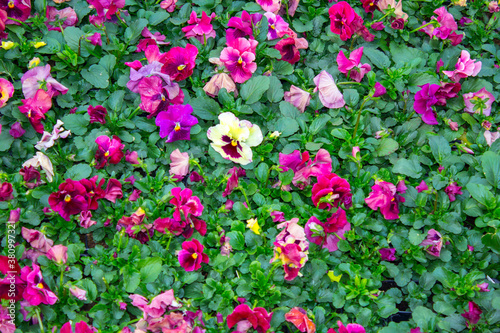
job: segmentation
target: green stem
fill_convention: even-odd
[[[60,274],[60,278],[59,295],[61,296],[63,293],[63,284],[64,272],[64,268],[65,268],[63,264],[60,269],[61,270]]]
[[[41,333],[45,333],[43,325],[40,314],[40,312],[39,308],[36,308],[35,310],[36,316],[38,320],[39,325]]]
[[[363,108],[366,102],[370,100],[370,98],[365,98],[358,112],[357,120],[356,123],[353,134],[352,138],[354,139],[356,136],[357,131],[359,126],[360,119]]]
[[[190,160],[190,164],[191,162],[197,166],[200,172],[201,176],[205,179],[204,172],[201,166],[197,161],[193,159],[194,160]]]
[[[410,33],[412,33],[417,31],[430,25],[433,25],[435,23],[433,19],[431,22],[425,24],[414,30],[409,32]]]
[[[407,122],[412,118],[415,113],[415,112],[414,110],[406,120],[405,122]]]
[[[166,249],[168,252],[169,248],[172,238],[172,236],[170,236],[167,244]]]
[[[250,208],[250,204],[248,198],[244,189],[240,186],[238,186],[237,189],[239,189],[245,198],[248,208],[249,210]]]
[[[433,211],[429,214],[433,215],[436,211],[437,209],[438,195],[437,191],[434,191],[435,197],[434,206]]]
[[[127,28],[128,26],[123,20],[121,17],[119,11],[118,13],[117,11],[116,16],[124,27]]]
[[[271,268],[269,272],[267,278],[267,280],[268,282],[272,275],[272,274],[277,267],[281,265],[281,263],[279,262],[275,262]]]
[[[140,106],[138,107],[131,113],[127,119],[129,119],[129,120],[133,118],[141,109],[140,110]]]
[[[7,17],[7,20],[11,20],[13,21],[21,24],[27,28],[29,28],[29,26],[24,22],[17,19],[11,17]]]
[[[370,88],[369,86],[358,82],[354,82],[348,81],[350,82],[339,82],[335,84],[338,85],[359,85],[364,87],[368,89]]]

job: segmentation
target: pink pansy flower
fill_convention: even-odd
[[[171,13],[172,12],[176,9],[176,4],[177,0],[163,0],[160,4],[160,6],[161,8],[166,10],[166,11]]]
[[[438,100],[436,104],[444,106],[447,102],[447,100],[453,98],[457,96],[461,89],[461,84],[457,82],[458,83],[445,82],[441,82],[441,84],[440,88],[436,91],[435,96]]]
[[[341,321],[337,321],[338,329],[338,333],[365,333],[365,329],[362,325],[356,324],[348,324],[345,327]],[[329,329],[327,333],[337,333],[334,329]]]
[[[41,140],[36,143],[35,147],[36,149],[41,150],[46,150],[54,145],[56,140],[60,138],[67,138],[71,133],[71,131],[67,130],[66,130],[61,126],[65,124],[63,123],[59,118],[53,128],[52,133],[51,133],[44,131]]]
[[[134,202],[138,200],[142,192],[142,191],[135,189],[134,189],[128,198],[129,201]]]
[[[0,79],[0,108],[6,105],[7,101],[13,96],[14,91],[14,87],[12,83],[5,79],[1,78]]]
[[[193,110],[190,105],[177,105],[171,104],[166,111],[162,111],[157,115],[155,123],[160,127],[159,134],[161,138],[167,138],[166,142],[172,142],[180,140],[190,140],[190,132],[192,127],[198,123],[198,119],[192,115]]]
[[[261,6],[264,11],[269,12],[276,12],[280,9],[281,5],[281,0],[256,0],[257,3]]]
[[[116,199],[120,199],[123,198],[122,184],[119,180],[112,178],[110,178],[106,187],[103,198],[104,198],[109,201],[115,203]]]
[[[173,82],[169,84],[165,84],[161,77],[155,76],[141,78],[142,79],[137,86],[138,92],[141,96],[141,101],[140,108],[148,113],[147,117],[150,118],[157,116],[160,111],[166,111],[171,104],[182,104],[184,100],[184,93],[177,83]]]
[[[75,286],[71,286],[70,289],[70,293],[78,299],[83,301],[87,300],[86,293],[87,295],[87,291],[82,289]]]
[[[228,171],[228,175],[230,175],[227,182],[226,187],[222,195],[224,197],[226,197],[231,194],[234,189],[238,186],[239,181],[239,177],[243,177],[246,176],[246,172],[244,169],[237,167],[233,167]]]
[[[0,183],[0,201],[7,201],[13,199],[13,194],[12,196],[13,190],[12,184],[7,182],[2,182],[4,183]]]
[[[396,0],[382,0],[378,1],[377,6],[379,10],[385,13],[385,10],[389,8],[394,9],[395,9],[394,13],[397,20],[401,18],[405,21],[408,19],[408,15],[404,12],[402,10],[402,0],[400,0],[396,5]]]
[[[283,37],[284,35],[287,31],[289,27],[289,24],[283,20],[281,16],[273,14],[272,12],[267,12],[263,15],[267,17],[268,23],[268,29],[267,40],[271,40]]]
[[[386,261],[395,261],[396,259],[395,255],[396,249],[394,248],[383,248],[378,250],[381,256],[381,260]]]
[[[469,328],[475,326],[479,321],[481,317],[482,311],[477,304],[471,301],[469,301],[468,306],[469,310],[460,315],[466,319],[466,327]]]
[[[488,11],[491,13],[499,12],[500,10],[500,8],[498,4],[498,1],[490,1],[488,4]]]
[[[124,156],[123,150],[124,146],[121,142],[119,137],[115,136],[114,135],[112,139],[107,136],[103,135],[98,137],[95,141],[97,143],[98,147],[95,155],[95,159],[97,163],[96,168],[100,169],[104,167],[109,164],[117,164],[121,161]]]
[[[164,64],[161,69],[162,72],[168,74],[172,80],[177,81],[181,81],[192,75],[198,53],[198,50],[196,46],[189,44],[187,44],[185,48],[179,47],[174,47],[167,52],[165,56]]]
[[[87,229],[96,224],[98,223],[92,219],[92,215],[91,211],[82,211],[80,214],[79,218],[79,222],[80,226],[86,229]]]
[[[39,231],[32,229],[28,229],[24,227],[22,227],[22,235],[25,240],[28,241],[33,248],[39,250],[44,253],[47,253],[53,245],[53,241],[47,238],[44,234]]]
[[[189,172],[189,155],[187,152],[181,153],[179,149],[175,149],[170,155],[170,161],[171,159],[169,174],[176,177],[175,178],[177,181],[182,180]]]
[[[289,62],[290,64],[294,64],[300,60],[300,54],[299,49],[308,49],[308,41],[304,38],[298,38],[294,36],[284,39],[283,39],[276,44],[275,47],[281,54],[281,58],[280,60]]]
[[[114,16],[118,14],[119,9],[122,9],[125,5],[125,0],[87,0],[90,8],[94,8],[97,12],[97,16],[93,15],[89,16],[89,22],[94,25],[98,26],[102,25],[105,21],[109,20],[116,19]]]
[[[431,37],[435,36],[441,39],[447,39],[452,32],[458,29],[458,26],[454,19],[453,15],[447,12],[445,5],[435,10],[434,13],[438,15],[438,17],[432,16],[431,19],[437,21],[437,26],[431,25],[424,27],[422,30]],[[422,24],[426,24],[425,20]]]
[[[351,225],[347,221],[346,213],[343,209],[339,209],[325,222],[321,222],[313,215],[307,222],[305,228],[305,232],[308,240],[332,252],[336,251],[338,248],[338,243],[340,239],[345,239],[344,234],[351,229]]]
[[[171,43],[169,42],[164,42],[166,38],[167,37],[163,35],[159,32],[151,33],[151,31],[146,27],[142,30],[141,35],[146,38],[140,40],[139,44],[138,45],[136,51],[137,52],[145,51],[148,46],[151,45],[168,45]]]
[[[31,11],[31,1],[19,0],[0,0],[0,10],[6,11],[7,17],[16,19],[23,22],[27,20],[30,15]],[[9,19],[4,23],[9,24],[13,24],[20,25],[20,23]]]
[[[490,146],[491,148],[492,143],[496,141],[496,140],[500,138],[500,132],[491,132],[487,130],[486,130],[483,135],[484,135],[486,141],[489,147]]]
[[[90,123],[94,123],[97,122],[101,124],[106,124],[106,120],[105,118],[107,114],[107,109],[101,105],[97,105],[94,107],[90,104],[87,110],[87,111],[90,117]]]
[[[341,1],[329,8],[329,15],[331,23],[330,27],[332,32],[339,35],[342,41],[346,41],[352,36],[355,31],[352,25],[353,22],[358,16],[352,7],[345,1]]]
[[[314,161],[311,160],[307,151],[301,154],[299,150],[295,150],[292,154],[279,154],[279,162],[282,170],[285,172],[291,168],[294,172],[294,176],[292,183],[296,186],[302,189],[310,184],[310,177],[313,176],[317,177],[321,175],[331,173],[331,158],[328,152],[324,149],[320,149],[315,157]]]
[[[371,25],[371,28],[376,31],[380,31],[384,29],[385,28],[385,24],[384,26],[383,22],[376,22]]]
[[[477,285],[478,289],[479,287],[479,292],[489,292],[488,286],[489,284],[485,282],[486,283],[478,284]]]
[[[48,259],[52,260],[59,264],[64,263],[64,265],[67,261],[68,257],[67,253],[68,249],[66,246],[60,244],[54,246],[50,248],[46,255]]]
[[[65,95],[67,93],[68,89],[53,78],[50,74],[51,66],[47,64],[46,66],[39,66],[29,70],[22,76],[21,80],[22,84],[22,88],[24,95],[27,99],[33,98],[35,96],[39,89],[45,90],[48,94],[50,98],[56,96],[60,93]]]
[[[236,328],[234,332],[245,333],[252,328],[259,333],[263,333],[267,332],[270,328],[270,324],[273,313],[272,312],[268,313],[264,308],[260,307],[256,307],[252,310],[248,305],[244,304],[240,304],[235,308],[231,314],[227,316],[227,324],[229,329],[233,328],[236,324]]]
[[[490,116],[491,112],[491,107],[495,99],[493,95],[484,88],[481,88],[480,90],[474,93],[467,93],[463,95],[465,106],[464,111],[470,113],[479,113],[485,116]]]
[[[404,198],[396,194],[396,186],[391,183],[379,180],[378,179],[372,187],[372,191],[369,196],[365,201],[369,207],[373,210],[377,210],[379,207],[381,213],[385,219],[390,220],[399,219],[399,210],[398,203],[399,201],[404,202]]]
[[[125,158],[127,162],[133,165],[136,165],[141,164],[137,151],[132,151],[131,153],[128,149],[125,154]]]
[[[12,320],[12,319],[9,314],[9,310],[8,308],[1,305],[0,306],[0,332],[5,333],[14,333],[16,329],[16,327]]]
[[[367,72],[371,71],[371,66],[368,64],[360,64],[361,58],[363,54],[363,47],[353,50],[350,54],[348,59],[345,55],[342,49],[337,56],[338,69],[348,77],[357,82],[361,81]]]
[[[312,201],[315,206],[321,209],[327,209],[329,210],[333,207],[339,207],[340,204],[344,204],[345,208],[350,208],[352,205],[352,195],[349,183],[344,179],[338,176],[334,173],[326,174],[317,176],[318,182],[312,186]]]
[[[41,183],[41,176],[39,171],[32,166],[27,166],[29,167],[23,167],[19,172],[20,175],[23,176],[23,181],[27,183],[24,184],[29,188],[32,189],[40,185]],[[30,181],[35,180],[35,183]]]
[[[121,311],[122,309],[122,311],[126,310],[127,306],[127,303],[123,302],[119,302],[119,307]]]
[[[70,322],[65,323],[61,328],[60,333],[93,333],[98,331],[94,327],[90,326],[85,322],[81,321],[75,324],[75,328],[73,332],[71,320]]]
[[[400,180],[397,184],[396,189],[397,192],[405,194],[407,189],[407,185],[406,187],[405,182],[404,180]]]
[[[416,113],[421,114],[423,122],[430,125],[437,125],[438,123],[435,112],[431,107],[439,102],[436,96],[436,92],[440,89],[440,85],[427,83],[427,84],[418,87],[422,89],[415,94],[414,108]]]
[[[412,329],[411,328],[410,333],[424,333],[419,329],[421,328],[417,327]]]
[[[455,71],[443,71],[443,73],[449,77],[453,82],[459,82],[461,78],[466,78],[470,76],[474,77],[480,72],[482,65],[481,61],[476,61],[475,59],[471,59],[468,51],[462,49],[461,55],[457,62],[455,66]]]
[[[201,203],[198,197],[192,195],[192,190],[188,188],[182,189],[179,187],[171,189],[171,193],[173,197],[168,203],[175,205],[175,210],[173,216],[176,220],[181,220],[183,216],[188,221],[189,215],[198,216],[202,214],[204,207]]]
[[[456,200],[456,195],[460,195],[463,194],[461,190],[462,188],[461,186],[457,186],[459,185],[455,182],[450,183],[445,189],[445,193],[448,195],[450,202],[452,202]]]
[[[440,256],[440,252],[442,248],[443,244],[441,234],[434,229],[430,229],[428,232],[427,238],[419,245],[427,247],[426,249],[427,253],[433,256],[438,257]]]
[[[307,92],[291,84],[290,91],[284,93],[284,100],[290,103],[296,107],[303,113],[308,105],[309,105],[311,97],[310,93]]]
[[[92,45],[97,46],[97,45],[102,46],[102,37],[101,33],[97,32],[91,35],[92,36],[87,37],[87,39]]]
[[[235,16],[230,18],[227,24],[228,28],[226,31],[226,39],[227,43],[231,42],[235,39],[242,37],[250,36],[250,39],[254,39],[253,28],[259,23],[262,18],[262,14],[258,13],[250,14],[244,10],[240,17]]]
[[[139,93],[139,84],[143,78],[155,76],[159,77],[163,81],[165,85],[169,86],[172,85],[171,80],[169,75],[161,71],[163,65],[165,61],[166,53],[160,53],[158,45],[154,44],[155,45],[149,45],[144,52],[147,60],[148,64],[143,66],[139,59],[132,62],[127,62],[124,64],[131,68],[130,71],[130,78],[127,86],[132,92]]]
[[[67,7],[61,10],[51,6],[46,6],[46,13],[47,21],[45,21],[45,25],[47,26],[49,30],[61,31],[61,28],[63,29],[70,26],[75,26],[78,21],[78,18],[76,13],[71,7]],[[61,26],[58,25],[48,24],[57,20],[55,19],[62,21]]]
[[[33,98],[23,99],[22,102],[24,104],[18,107],[21,113],[25,114],[26,116],[37,133],[43,133],[44,128],[41,122],[42,119],[45,119],[45,114],[52,106],[52,102],[50,97],[48,93],[41,89],[39,89],[36,93]]]
[[[323,70],[314,78],[314,82],[316,86],[313,92],[319,91],[319,98],[324,107],[337,109],[343,107],[345,103],[342,93],[339,91],[331,74]]]
[[[129,296],[132,300],[132,304],[140,309],[144,312],[144,316],[146,316],[154,318],[158,318],[164,315],[167,310],[179,308],[182,305],[176,301],[174,294],[173,289],[171,289],[156,296],[152,299],[150,303],[146,298],[138,294],[134,294]]]
[[[43,304],[52,305],[56,303],[58,299],[56,295],[50,290],[44,280],[39,266],[33,263],[32,265],[33,269],[28,268],[21,271],[21,279],[27,282],[27,286],[23,293],[23,298],[28,302],[30,306],[37,306]]]
[[[420,193],[429,189],[425,181],[423,179],[420,184],[417,186],[416,187],[416,188],[418,192],[419,193]]]
[[[272,216],[273,222],[284,222],[285,220],[284,213],[280,211],[274,211],[270,213],[271,218]]]
[[[201,263],[209,263],[209,258],[204,252],[203,254],[204,247],[196,238],[191,241],[184,241],[182,245],[182,250],[178,254],[178,259],[181,266],[187,271],[193,271],[197,270],[201,268]]]
[[[220,60],[225,66],[230,73],[234,81],[238,83],[242,83],[248,80],[257,69],[257,64],[254,62],[255,58],[255,52],[258,42],[254,40],[248,40],[244,38],[238,38],[227,43],[227,47],[223,49],[220,56]]]
[[[215,18],[216,14],[212,13],[209,17],[203,10],[201,19],[198,18],[196,12],[193,10],[187,23],[192,25],[190,25],[181,29],[185,33],[185,37],[188,38],[195,37],[200,43],[205,44],[205,41],[209,38],[216,38],[216,33],[210,21]]]
[[[376,82],[374,86],[373,98],[374,97],[379,97],[385,94],[386,94],[387,90],[386,89],[381,83],[377,82]]]

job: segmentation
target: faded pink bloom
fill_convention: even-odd
[[[461,78],[466,78],[470,76],[474,77],[480,72],[482,64],[481,61],[477,61],[475,59],[471,59],[468,51],[462,49],[461,55],[457,62],[455,66],[455,71],[443,71],[443,73],[449,77],[453,82],[459,82]]]
[[[205,41],[209,38],[215,38],[216,34],[210,21],[215,18],[216,14],[212,13],[209,17],[204,10],[202,13],[202,17],[200,20],[197,16],[196,12],[193,10],[187,23],[192,25],[190,25],[181,29],[185,33],[185,37],[188,38],[195,37],[200,43],[205,44]]]
[[[333,78],[329,73],[324,70],[314,78],[314,82],[316,86],[313,92],[319,91],[319,97],[321,102],[325,107],[337,109],[343,107],[345,104],[345,102],[342,94],[337,87]]]
[[[137,189],[134,189],[128,199],[128,200],[132,202],[137,201],[140,196],[140,194],[143,192]]]
[[[24,227],[22,227],[22,235],[25,240],[30,243],[31,246],[35,249],[39,250],[44,253],[47,253],[53,245],[53,241],[47,238],[44,234],[37,230],[32,229],[28,229]]]
[[[68,249],[66,246],[60,244],[54,246],[50,248],[46,255],[48,259],[52,260],[59,264],[64,263],[64,265],[67,261],[68,257],[67,253]]]
[[[222,50],[220,57],[220,61],[223,62],[226,68],[230,73],[234,81],[238,83],[242,83],[248,80],[257,69],[257,64],[254,62],[255,58],[255,53],[258,42],[254,40],[248,40],[244,38],[238,38],[227,43],[227,47]]]
[[[90,210],[87,211],[83,211],[80,213],[79,220],[80,226],[86,229],[98,223],[90,218],[92,218],[92,214]]]
[[[458,123],[456,122],[454,122],[450,120],[448,120],[448,124],[451,130],[454,131],[458,131]]]
[[[174,178],[178,181],[182,180],[189,172],[189,155],[187,152],[181,153],[179,149],[175,149],[170,155],[171,160],[169,173],[174,176]]]
[[[402,0],[401,0],[396,4],[396,0],[381,0],[377,3],[377,8],[378,6],[379,10],[385,13],[385,10],[389,8],[395,9],[394,13],[396,17],[396,19],[400,19],[401,17],[404,21],[408,20],[408,15],[404,12],[402,10]]]
[[[463,95],[465,106],[464,111],[470,113],[479,113],[485,116],[490,116],[491,112],[491,106],[495,100],[494,96],[484,88],[481,88],[480,90],[474,93],[467,93]]]
[[[357,82],[360,82],[363,78],[365,74],[371,70],[371,66],[368,64],[360,64],[361,58],[363,54],[363,47],[353,50],[350,54],[348,59],[342,49],[337,56],[337,62],[339,71],[343,73],[348,77]]]
[[[498,4],[498,1],[490,1],[488,4],[488,11],[491,13],[499,12],[500,10],[500,8]]]
[[[105,190],[104,197],[107,200],[111,202],[116,203],[116,199],[121,199],[123,196],[122,185],[120,181],[116,179],[112,178],[110,178],[107,185]]]
[[[65,95],[67,93],[68,89],[53,78],[50,74],[51,66],[47,64],[46,66],[39,66],[29,70],[22,76],[21,80],[22,84],[22,88],[25,98],[29,99],[35,97],[35,95],[39,89],[45,90],[48,94],[50,98],[56,96],[60,93]]]
[[[71,133],[71,131],[67,130],[66,130],[61,126],[65,124],[63,123],[59,118],[53,128],[52,133],[51,133],[44,131],[41,140],[36,143],[35,147],[36,149],[41,150],[46,150],[54,145],[56,140],[60,138],[67,138]]]
[[[270,213],[271,218],[272,216],[273,222],[282,222],[286,221],[284,215],[284,213],[280,211],[274,211]]]
[[[176,9],[176,4],[177,0],[163,0],[160,4],[160,6],[161,8],[166,10],[166,11],[171,13],[172,12]]]
[[[129,296],[132,301],[132,305],[137,307],[143,311],[145,317],[149,316],[153,318],[159,318],[163,316],[168,309],[175,309],[180,307],[180,304],[176,300],[174,295],[173,288],[158,295],[152,299],[150,303],[145,297],[137,294],[133,294]]]
[[[276,12],[280,9],[281,5],[281,0],[256,0],[257,3],[261,6],[264,11],[269,12]]]
[[[236,98],[238,93],[235,82],[233,80],[228,74],[224,73],[217,73],[211,78],[209,82],[207,82],[203,89],[208,96],[214,97],[218,96],[220,90],[225,88],[228,93],[234,92]]]
[[[12,137],[17,138],[23,136],[26,131],[23,129],[20,122],[15,122],[11,127],[11,128],[9,131],[9,133]]]
[[[427,247],[426,249],[427,253],[433,256],[438,257],[440,256],[440,252],[442,248],[443,244],[441,234],[434,229],[430,229],[428,232],[427,238],[419,245]]]
[[[78,299],[81,300],[85,301],[87,300],[86,293],[87,295],[87,291],[82,289],[75,286],[71,286],[70,289],[70,293]]]
[[[12,83],[5,79],[1,78],[0,79],[0,108],[1,108],[6,105],[7,101],[13,96],[14,91],[14,87]]]
[[[489,284],[485,282],[486,283],[478,284],[477,285],[478,289],[479,287],[479,292],[489,292],[488,286]]]
[[[49,30],[61,31],[61,26],[63,29],[70,26],[75,26],[78,21],[78,18],[76,13],[71,7],[67,7],[61,10],[57,10],[56,8],[51,6],[46,6],[46,13],[47,21],[45,21],[45,25],[47,26]],[[56,21],[56,19],[62,22],[60,27],[60,25],[48,24]]]
[[[289,92],[285,92],[284,95],[284,100],[290,103],[296,107],[303,113],[308,105],[309,105],[311,97],[309,93],[293,85],[291,85],[290,90]]]
[[[486,141],[489,147],[490,146],[491,148],[492,143],[496,141],[496,140],[500,138],[500,132],[491,132],[487,130],[486,130],[483,135],[484,135]]]
[[[139,157],[137,151],[133,151],[131,152],[128,150],[127,149],[125,156],[126,161],[131,164],[136,165],[140,164]]]

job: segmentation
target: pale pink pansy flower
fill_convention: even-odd
[[[469,77],[470,76],[474,77],[480,72],[482,65],[481,61],[476,61],[475,59],[471,59],[468,51],[462,49],[461,55],[457,62],[455,66],[455,71],[443,71],[443,73],[449,77],[452,81],[456,82],[460,81],[460,79]]]
[[[309,105],[311,97],[309,93],[293,85],[291,85],[290,90],[289,92],[285,92],[284,95],[284,100],[290,103],[296,107],[303,113],[308,105]]]
[[[181,153],[179,149],[175,149],[170,155],[171,160],[169,173],[178,181],[182,180],[189,172],[189,155],[187,152]]]
[[[319,91],[319,97],[321,102],[325,107],[337,109],[343,107],[345,104],[345,102],[342,94],[337,87],[333,78],[327,71],[323,70],[314,78],[314,82],[316,86],[314,92]]]

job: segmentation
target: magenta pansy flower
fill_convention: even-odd
[[[466,78],[470,76],[475,77],[480,72],[482,65],[481,61],[476,61],[475,59],[471,59],[468,51],[462,49],[461,55],[457,62],[455,66],[455,71],[443,71],[443,73],[449,77],[453,82],[459,82],[461,78]]]
[[[419,193],[420,193],[429,189],[425,181],[423,179],[420,184],[417,186],[416,187],[416,188],[418,192]]]
[[[251,327],[258,332],[261,333],[267,332],[270,328],[270,324],[273,313],[272,312],[268,313],[264,308],[260,307],[256,307],[252,310],[248,305],[244,304],[240,304],[235,308],[231,314],[227,316],[227,323],[229,330],[235,326],[236,326],[235,331],[238,332],[247,332]]]
[[[435,95],[438,100],[437,105],[442,105],[442,106],[446,105],[448,99],[449,99],[453,98],[457,96],[461,89],[461,84],[457,82],[458,83],[446,82],[441,82],[441,84],[440,88],[436,91]]]
[[[379,97],[385,94],[386,94],[387,90],[386,89],[381,83],[377,82],[376,82],[374,86],[374,90],[373,97]]]
[[[445,6],[435,9],[434,13],[438,15],[438,17],[432,16],[431,19],[437,21],[437,26],[432,25],[426,26],[422,30],[431,37],[435,36],[443,40],[448,38],[452,31],[458,30],[458,26],[454,19],[453,15],[448,12]],[[426,24],[425,20],[422,24]]]
[[[283,36],[287,31],[289,27],[289,24],[283,20],[281,16],[273,14],[272,12],[267,12],[263,15],[267,17],[268,23],[268,29],[267,40],[271,40],[283,37]]]
[[[25,114],[26,116],[37,133],[43,133],[44,127],[40,120],[45,119],[45,114],[52,106],[52,102],[50,97],[48,93],[41,89],[39,89],[32,98],[24,99],[22,101],[23,105],[18,107],[21,113]]]
[[[342,94],[337,87],[333,78],[330,73],[329,73],[324,70],[314,78],[314,82],[316,86],[313,92],[319,91],[319,97],[321,102],[325,107],[337,109],[342,107],[346,104]]]
[[[170,161],[171,159],[169,174],[175,177],[176,180],[182,180],[189,172],[189,155],[187,152],[181,153],[179,149],[175,149],[170,155]]]
[[[404,198],[403,198],[396,194],[396,186],[391,183],[383,181],[377,180],[372,188],[372,191],[369,196],[365,201],[369,207],[373,210],[377,210],[379,207],[381,213],[385,219],[391,220],[399,218],[399,211],[398,202],[400,201],[404,202]]]
[[[59,185],[59,191],[52,193],[49,197],[48,201],[52,210],[58,213],[67,221],[69,221],[71,215],[75,215],[88,209],[88,205],[86,197],[85,198],[87,192],[85,187],[80,182],[69,179],[65,179],[67,180]]]
[[[44,281],[41,271],[39,266],[34,263],[32,265],[33,269],[30,269],[27,265],[27,270],[26,267],[21,272],[21,279],[27,282],[27,286],[23,293],[23,298],[28,302],[30,306],[37,306],[41,304],[52,305],[56,303],[59,298],[52,292]]]
[[[184,241],[182,245],[182,250],[178,254],[178,259],[181,266],[187,271],[193,271],[197,270],[201,268],[201,263],[209,263],[209,258],[204,252],[203,254],[204,247],[196,238],[191,241]]]
[[[327,208],[329,210],[333,207],[337,207],[342,204],[349,209],[352,205],[352,195],[349,183],[344,179],[338,176],[334,172],[329,174],[321,175],[317,176],[318,182],[312,186],[312,200],[314,205],[321,209]]]
[[[161,69],[162,72],[168,74],[172,80],[177,81],[181,81],[192,75],[195,65],[196,58],[198,54],[198,50],[196,46],[189,44],[187,44],[185,48],[179,47],[174,47],[167,52],[165,56],[164,64]]]
[[[29,70],[22,76],[21,80],[22,84],[22,88],[24,96],[28,99],[33,98],[40,88],[41,89],[45,90],[48,94],[50,98],[56,96],[60,93],[65,95],[69,89],[57,81],[50,75],[51,67],[48,63],[46,66],[39,66]]]
[[[290,103],[296,107],[303,113],[308,105],[309,105],[311,97],[310,93],[307,92],[291,84],[290,91],[284,93],[284,100]]]
[[[20,21],[26,21],[30,15],[31,11],[31,1],[19,0],[0,0],[0,10],[5,11],[8,17],[13,18]],[[12,20],[8,20],[4,23],[8,24],[12,24],[21,25],[17,22]]]
[[[363,8],[364,9],[366,13],[372,13],[376,10],[378,10],[378,6],[377,6],[380,0],[361,0]],[[373,24],[372,27],[373,29]],[[382,23],[381,21],[380,23]]]
[[[96,168],[100,169],[104,167],[108,164],[118,164],[124,156],[123,150],[124,146],[121,142],[120,138],[114,135],[112,139],[105,135],[103,135],[96,138],[95,142],[97,143],[98,147],[95,155],[95,159],[97,163]]]
[[[140,40],[140,41],[136,49],[136,53],[137,52],[145,51],[149,45],[168,45],[171,43],[169,42],[165,42],[166,36],[161,34],[162,33],[158,32],[153,33],[146,27],[142,30],[141,35],[146,38]]]
[[[141,101],[140,108],[148,113],[148,119],[157,116],[160,111],[166,111],[171,104],[182,104],[184,100],[184,93],[177,83],[173,82],[169,84],[165,84],[161,78],[157,76],[148,77],[142,78],[138,85],[138,92],[141,96]]]
[[[256,0],[257,3],[261,6],[264,11],[269,12],[276,12],[280,9],[281,5],[281,0]]]
[[[0,108],[6,105],[7,101],[13,96],[14,91],[14,87],[12,83],[5,79],[1,78],[0,79]]]
[[[176,207],[173,215],[174,219],[181,221],[183,216],[187,220],[189,219],[189,215],[198,216],[202,214],[204,207],[201,203],[198,197],[192,195],[192,190],[187,188],[183,189],[176,187],[171,190],[171,195],[174,197],[168,202]]]
[[[292,183],[296,186],[302,189],[306,186],[310,184],[310,177],[313,176],[317,177],[321,175],[331,174],[332,169],[331,165],[332,161],[330,155],[325,149],[320,149],[312,162],[307,151],[301,154],[299,150],[296,150],[290,154],[279,154],[279,162],[282,169],[285,173],[289,169],[294,170],[294,176]]]
[[[86,322],[82,321],[79,322],[75,324],[75,328],[73,331],[72,327],[72,323],[70,322],[65,323],[61,328],[60,333],[92,333],[96,332],[95,328],[91,326],[89,326]]]
[[[238,186],[239,181],[239,177],[243,177],[246,176],[246,172],[244,169],[237,167],[233,167],[228,171],[229,177],[227,182],[226,187],[222,195],[224,197],[226,197],[231,194],[234,189]]]
[[[428,248],[426,248],[427,253],[433,256],[438,257],[440,256],[440,252],[442,248],[443,244],[441,234],[434,229],[430,229],[428,232],[427,237],[424,241],[421,242],[420,246],[424,246]]]
[[[97,45],[102,46],[102,37],[101,33],[97,32],[91,35],[92,36],[87,37],[87,39],[92,45],[97,46]]]
[[[345,327],[341,321],[337,321],[338,329],[338,333],[367,333],[365,329],[362,325],[358,324],[348,324]],[[334,329],[329,329],[327,333],[337,333]]]
[[[259,23],[262,18],[262,14],[258,13],[250,14],[246,11],[242,11],[241,17],[234,16],[230,18],[227,24],[228,28],[226,31],[226,39],[227,43],[231,42],[235,39],[248,36],[253,40],[253,28]]]
[[[4,183],[0,183],[0,201],[8,201],[12,199],[13,199],[13,188],[12,184],[7,182],[2,182]]]
[[[467,328],[470,328],[471,326],[475,326],[479,321],[481,317],[482,311],[479,307],[475,302],[469,301],[468,306],[468,311],[465,311],[461,316],[466,319],[466,324]]]
[[[422,89],[416,93],[415,96],[414,108],[416,113],[421,114],[423,122],[430,125],[437,125],[438,123],[435,112],[431,107],[439,102],[436,96],[436,92],[440,89],[440,85],[427,83],[426,85],[418,86]]]
[[[359,17],[351,6],[345,1],[341,1],[331,7],[328,11],[331,23],[330,27],[332,32],[339,35],[342,41],[345,41],[350,38],[355,31],[352,25],[353,21],[358,17]]]
[[[371,66],[368,64],[360,64],[361,58],[363,54],[363,47],[354,50],[350,53],[349,58],[346,57],[342,49],[337,56],[338,69],[348,77],[357,82],[361,81],[367,72],[371,71]]]
[[[90,123],[94,123],[97,122],[101,124],[106,124],[106,120],[105,118],[107,114],[107,109],[101,105],[98,105],[94,107],[90,105],[87,110],[88,113],[90,117]]]
[[[103,198],[111,202],[115,203],[116,199],[120,199],[123,198],[123,194],[122,185],[120,181],[116,179],[112,178],[110,178],[104,192]]]
[[[305,232],[308,240],[332,252],[336,251],[338,248],[338,243],[340,239],[345,239],[344,233],[351,229],[351,225],[347,221],[346,212],[342,209],[338,209],[326,222],[322,222],[313,215],[307,222],[305,228]]]
[[[258,42],[254,40],[248,40],[244,38],[238,38],[227,43],[227,47],[223,49],[220,56],[220,60],[229,72],[234,81],[238,83],[242,83],[248,80],[257,69],[257,64],[254,62],[255,58],[255,52]]]
[[[164,0],[160,2],[160,7],[170,13],[174,11],[175,11],[176,7],[177,0]]]
[[[112,20],[117,13],[119,9],[123,8],[125,5],[125,0],[87,0],[90,8],[94,8],[97,12],[97,16],[93,15],[89,15],[89,22],[94,25],[98,26],[102,25],[105,21]]]
[[[378,250],[381,256],[381,260],[386,261],[395,261],[396,259],[395,255],[396,249],[394,248],[383,248]]]
[[[460,195],[463,194],[461,190],[463,188],[460,186],[458,186],[457,182],[452,182],[452,183],[448,185],[445,189],[445,193],[448,195],[450,202],[452,202],[456,200],[456,195]]]
[[[192,126],[198,124],[198,119],[192,115],[193,108],[189,105],[169,105],[167,111],[163,111],[159,113],[155,121],[156,125],[160,127],[160,131],[159,134],[161,138],[167,138],[166,142],[172,142],[180,140],[190,140],[190,131]]]
[[[209,17],[203,10],[201,19],[198,18],[196,12],[193,10],[187,23],[191,25],[182,28],[186,38],[196,38],[200,43],[204,44],[207,39],[216,37],[216,33],[210,21],[215,18],[216,14],[212,13]]]
[[[491,107],[495,99],[493,95],[484,88],[481,88],[480,90],[474,93],[467,93],[463,95],[465,106],[464,111],[470,113],[479,113],[485,116],[490,116],[491,112]]]

